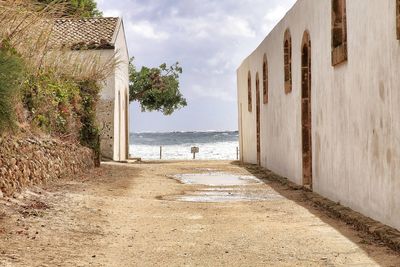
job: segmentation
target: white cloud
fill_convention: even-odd
[[[166,32],[161,31],[157,31],[155,26],[148,21],[144,21],[134,22],[129,21],[127,26],[127,30],[128,34],[133,34],[139,37],[142,37],[147,39],[156,40],[165,40],[169,38],[169,34]]]
[[[228,36],[249,37],[253,38],[256,37],[256,33],[252,28],[249,23],[249,22],[242,18],[238,17],[229,16],[224,19],[222,26],[223,26],[220,30],[223,36]]]
[[[186,117],[197,116],[196,111],[189,105],[192,101],[203,101],[205,106],[210,106],[220,102],[221,105],[211,107],[219,114],[225,114],[229,111],[229,115],[224,117],[225,121],[215,122],[222,125],[231,124],[233,129],[237,124],[237,120],[232,112],[236,107],[236,69],[247,55],[254,50],[293,4],[296,0],[244,0],[240,1],[230,0],[138,0],[98,0],[99,7],[107,15],[122,15],[124,19],[129,49],[131,54],[135,55],[137,65],[156,66],[163,62],[171,64],[178,60],[183,66],[183,73],[181,77],[181,90],[188,99],[189,106],[185,110]],[[217,118],[205,118],[204,122],[199,121],[197,126],[207,129],[207,124]],[[154,120],[154,124],[161,123],[164,119],[161,115],[158,120]],[[136,118],[143,115],[135,114]],[[177,129],[183,125],[176,125]]]
[[[219,15],[213,14],[207,14],[201,17],[175,17],[170,19],[169,24],[171,27],[175,27],[178,33],[186,34],[188,37],[197,39],[220,38],[218,39],[227,38],[238,38],[243,37],[248,38],[252,38],[256,37],[256,31],[251,26],[249,22],[244,18],[237,16],[227,16],[224,14]]]
[[[195,94],[196,95],[200,97],[213,98],[220,99],[218,100],[229,102],[235,102],[236,100],[236,94],[230,90],[229,90],[222,88],[209,87],[207,86],[194,85],[191,89]]]
[[[107,9],[109,10],[105,10],[103,13],[104,16],[107,17],[118,17],[122,16],[122,12],[120,10],[114,9]]]

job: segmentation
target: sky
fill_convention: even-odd
[[[180,89],[188,102],[188,106],[175,112],[172,116],[165,116],[159,112],[142,113],[138,103],[130,103],[130,132],[206,131],[214,130],[221,131],[238,129],[236,71],[241,63],[260,43],[293,5],[296,0],[97,0],[98,8],[107,16],[119,16],[123,17],[130,57],[135,57],[135,65],[139,68],[143,66],[156,67],[165,62],[169,65],[179,62],[183,69],[183,73],[180,78]]]

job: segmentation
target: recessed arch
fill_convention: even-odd
[[[332,0],[332,26],[331,24],[332,40],[331,44],[332,46],[332,66],[335,66],[343,62],[347,61],[348,56],[347,45],[347,25],[346,4],[346,0]]]
[[[400,0],[396,0],[396,21],[397,35],[397,39],[400,40]]]
[[[260,104],[261,100],[260,93],[260,84],[259,75],[257,71],[256,76],[256,142],[257,148],[256,146],[257,156],[257,164],[260,165],[261,165],[261,137],[260,133],[261,129],[261,109]]]
[[[312,113],[311,90],[312,80],[311,63],[311,41],[309,32],[305,31],[303,35],[301,50],[301,80],[302,84],[301,91],[301,105],[302,113],[301,111],[302,131],[302,150],[303,172],[303,185],[312,188],[313,183],[312,182]]]
[[[266,54],[264,54],[263,61],[263,103],[266,104],[268,103],[269,98],[268,93],[269,95],[268,85],[268,62]]]
[[[251,112],[252,112],[252,96],[251,79],[251,74],[249,70],[248,75],[248,111]]]
[[[284,81],[285,93],[287,94],[291,93],[292,89],[292,43],[290,31],[288,28],[285,32],[284,37]]]

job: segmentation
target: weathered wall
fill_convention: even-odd
[[[400,229],[400,104],[400,44],[396,37],[396,9],[394,0],[347,0],[348,57],[348,61],[336,67],[331,67],[331,1],[300,0],[295,5],[253,53],[245,60],[238,70],[238,85],[239,111],[242,104],[241,150],[244,162],[256,163],[255,86],[256,71],[262,76],[262,62],[264,53],[267,54],[269,66],[269,104],[261,104],[262,120],[261,124],[262,166],[288,178],[298,184],[302,184],[301,97],[301,44],[304,31],[308,30],[311,36],[312,84],[312,119],[313,189],[320,194],[373,218]],[[292,36],[292,52],[293,92],[287,95],[284,92],[283,39],[286,28],[289,28]],[[247,74],[250,69],[252,78],[253,113],[247,112]]]
[[[115,123],[114,119],[115,97],[115,71],[111,72],[106,80],[102,82],[99,102],[97,108],[97,120],[99,124],[100,132],[100,140],[101,152],[102,156],[108,159],[114,159],[114,131]],[[97,53],[101,57],[101,62],[106,62],[111,60],[115,60],[115,52],[112,48],[108,50],[97,50],[93,52]]]
[[[122,21],[118,26],[115,36],[115,49],[111,50],[99,50],[98,52],[101,56],[103,60],[109,60],[113,57],[117,64],[115,69],[104,82],[101,91],[97,115],[101,130],[101,148],[103,157],[117,161],[124,161],[128,159],[128,150],[129,142],[128,138],[129,132],[129,81],[129,72],[128,74],[129,58]]]
[[[129,92],[129,73],[128,69],[129,63],[129,58],[123,24],[122,21],[120,27],[117,33],[115,44],[116,56],[119,63],[116,68],[115,73],[115,94],[114,121],[116,122],[114,128],[114,148],[115,146],[114,152],[115,156],[114,160],[118,160],[123,161],[128,159],[129,141]]]
[[[96,115],[100,130],[100,140],[101,154],[103,158],[110,159],[114,158],[114,106],[115,98],[107,99],[101,98],[97,104],[97,110]]]
[[[44,138],[28,137],[12,137],[6,136],[0,138],[0,195],[10,196],[24,187],[41,184],[53,180],[74,175],[94,167],[94,156],[91,150],[72,143],[67,143],[57,140]]]

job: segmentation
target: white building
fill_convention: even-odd
[[[245,59],[237,71],[238,79],[239,118],[241,158],[244,162],[258,164],[301,185],[308,186],[318,193],[395,228],[400,229],[400,18],[400,0],[299,0],[252,54]]]
[[[97,113],[98,120],[101,131],[101,148],[102,158],[117,161],[124,161],[128,159],[129,143],[129,128],[128,124],[129,118],[129,75],[128,70],[129,62],[129,58],[123,22],[121,18],[90,18],[86,19],[60,19],[56,21],[53,28],[50,43],[70,49],[74,55],[86,55],[97,56],[103,63],[109,61],[114,61],[118,63],[114,70],[103,83]]]

